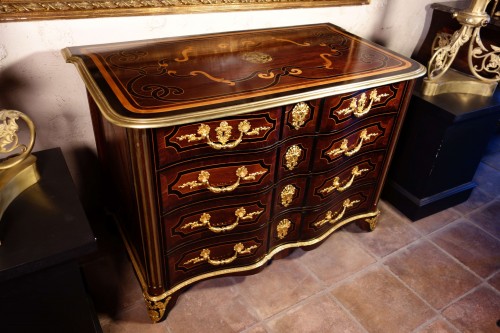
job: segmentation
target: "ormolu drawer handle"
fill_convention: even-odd
[[[330,193],[333,191],[337,190],[338,192],[342,192],[349,188],[352,184],[356,176],[360,176],[364,172],[368,171],[368,169],[359,169],[359,166],[355,166],[351,171],[351,176],[349,180],[342,185],[341,184],[340,179],[339,177],[335,177],[332,182],[332,185],[324,189],[320,190],[320,193]]]
[[[211,232],[218,233],[232,230],[238,225],[240,220],[248,220],[252,219],[256,215],[262,214],[263,210],[261,210],[250,213],[247,214],[245,209],[242,206],[235,211],[236,220],[234,223],[220,227],[214,226],[210,223],[211,216],[207,213],[203,213],[200,217],[199,221],[190,222],[182,226],[181,229],[184,229],[188,228],[192,229],[206,226]]]
[[[288,229],[289,229],[291,225],[291,221],[287,219],[284,219],[280,221],[276,228],[277,232],[277,236],[279,239],[283,239],[286,237],[288,233]]]
[[[236,170],[237,181],[233,184],[228,186],[222,187],[216,187],[209,184],[210,173],[207,171],[201,171],[198,177],[198,181],[193,181],[185,183],[179,186],[179,188],[183,188],[188,187],[191,189],[201,186],[205,186],[210,191],[214,193],[221,193],[230,192],[236,189],[240,184],[240,180],[255,180],[257,175],[263,174],[267,171],[261,171],[248,174],[248,171],[246,167],[242,166]]]
[[[297,145],[291,145],[287,150],[286,155],[285,153],[286,166],[289,170],[293,170],[298,164],[300,156],[301,158],[302,153],[302,149]]]
[[[339,155],[343,154],[347,156],[351,156],[358,152],[361,148],[364,142],[369,140],[373,137],[375,137],[379,135],[379,133],[370,133],[365,129],[364,128],[360,134],[358,143],[354,148],[350,149],[348,146],[348,140],[344,139],[341,144],[340,147],[326,153],[331,157],[335,157]]]
[[[303,102],[298,102],[294,107],[291,112],[292,116],[292,124],[297,131],[301,126],[303,126],[305,122],[305,120],[308,116],[310,112],[310,108],[307,104]]]
[[[210,249],[203,249],[200,253],[199,257],[194,258],[189,260],[184,263],[184,265],[190,264],[194,264],[205,261],[210,264],[216,266],[229,264],[236,260],[239,255],[251,253],[253,249],[257,248],[257,245],[251,246],[245,249],[245,246],[241,243],[237,243],[234,247],[234,255],[228,258],[219,260],[211,259],[210,256]]]
[[[251,130],[251,125],[249,121],[243,120],[238,125],[238,129],[240,133],[239,137],[235,141],[228,143],[232,135],[232,126],[229,125],[227,121],[222,121],[216,129],[216,137],[219,142],[212,142],[209,135],[211,129],[209,125],[201,124],[198,128],[197,132],[198,136],[195,134],[187,134],[176,138],[180,141],[187,139],[189,141],[187,142],[198,141],[205,139],[210,147],[217,150],[234,148],[240,144],[244,135],[250,136],[259,134],[260,130],[267,130],[271,127],[259,127]]]
[[[314,226],[318,227],[323,225],[327,223],[334,224],[340,220],[344,215],[347,209],[352,207],[356,203],[360,202],[359,200],[355,200],[351,201],[350,199],[346,199],[343,203],[343,208],[341,212],[337,214],[336,212],[332,214],[332,211],[328,211],[326,214],[324,219],[314,223]],[[334,214],[338,215],[334,218],[333,216]]]
[[[290,184],[287,184],[283,189],[280,194],[281,198],[281,203],[284,207],[288,207],[291,203],[293,200],[294,196],[296,192],[296,187]]]
[[[389,94],[382,94],[378,95],[376,89],[371,91],[369,97],[370,101],[369,105],[365,108],[366,103],[367,101],[367,97],[365,93],[360,96],[359,100],[356,98],[352,98],[351,102],[349,107],[344,109],[338,110],[335,112],[339,115],[348,115],[352,113],[357,117],[360,117],[367,114],[371,109],[373,102],[378,102],[382,99],[380,98],[389,96]]]

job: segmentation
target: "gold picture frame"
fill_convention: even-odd
[[[31,1],[19,0],[0,0],[0,22],[33,20],[66,19],[149,15],[214,12],[246,10],[283,9],[294,8],[325,7],[360,5],[370,4],[370,0],[61,0],[35,0]]]

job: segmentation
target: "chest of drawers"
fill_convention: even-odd
[[[195,282],[216,276],[257,272],[272,258],[297,247],[312,248],[345,224],[355,221],[374,229],[379,212],[377,206],[382,186],[415,78],[425,74],[424,66],[353,35],[331,24],[312,25],[102,45],[74,47],[63,50],[65,58],[76,65],[87,87],[99,157],[114,190],[113,197],[118,199],[120,223],[152,320],[162,320],[182,290]]]

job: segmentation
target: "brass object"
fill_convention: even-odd
[[[372,137],[376,137],[380,134],[378,133],[370,133],[365,129],[363,129],[360,134],[359,138],[359,142],[357,144],[354,148],[349,148],[348,145],[349,143],[347,139],[344,139],[341,143],[340,147],[335,149],[328,152],[326,153],[331,157],[336,157],[336,156],[344,154],[346,156],[351,156],[357,153],[361,148],[364,142],[369,141]]]
[[[332,213],[332,211],[328,211],[325,216],[325,218],[321,220],[314,223],[314,226],[319,227],[327,223],[332,224],[334,224],[342,219],[347,209],[353,207],[356,203],[360,202],[359,200],[355,200],[351,201],[350,199],[345,199],[342,205],[344,207],[340,213],[334,212],[336,213]],[[336,215],[335,217],[333,216]]]
[[[295,186],[294,186],[290,184],[288,185],[286,185],[281,192],[280,197],[281,195],[281,203],[284,207],[288,207],[291,203],[293,200],[296,190]]]
[[[372,230],[373,231],[376,227],[378,223],[378,220],[380,215],[380,211],[377,211],[377,214],[375,216],[368,218],[365,219],[365,223],[366,221],[369,225],[371,231]]]
[[[423,80],[422,93],[429,96],[437,95],[443,93],[469,93],[487,96],[492,95],[500,78],[500,46],[491,44],[489,49],[482,43],[479,30],[490,21],[490,17],[486,12],[486,8],[491,0],[472,0],[467,9],[453,13],[454,18],[463,26],[452,34],[438,34],[435,38],[433,44],[433,54],[428,64],[428,76]],[[475,79],[463,73],[459,74],[449,74],[449,70],[461,47],[468,43],[467,60],[469,69]]]
[[[37,182],[40,177],[36,167],[36,157],[31,154],[35,141],[36,133],[34,124],[29,117],[20,111],[12,110],[2,110],[0,113],[0,154],[10,154],[0,161],[0,219],[11,202],[20,194],[29,187]],[[17,120],[21,120],[27,125],[29,132],[29,142],[27,145],[19,142],[19,134],[20,128]]]
[[[292,170],[297,166],[302,153],[302,149],[297,145],[291,145],[287,150],[286,155],[285,153],[286,166],[288,170]]]
[[[199,221],[190,222],[182,226],[181,229],[186,229],[188,228],[193,229],[206,226],[211,232],[217,233],[229,231],[234,229],[238,225],[240,220],[251,220],[256,215],[262,214],[263,210],[260,210],[253,212],[247,214],[245,209],[242,207],[235,210],[236,221],[231,224],[223,226],[224,227],[219,227],[212,225],[210,221],[211,217],[209,213],[203,213],[200,217]]]
[[[237,243],[234,247],[234,252],[233,256],[225,259],[217,260],[210,258],[210,253],[211,253],[210,249],[203,249],[200,253],[199,257],[194,258],[189,260],[184,263],[184,265],[193,264],[206,261],[208,263],[213,266],[226,265],[231,263],[237,259],[238,255],[247,254],[251,253],[253,249],[257,248],[257,245],[251,246],[247,248],[241,243]]]
[[[277,0],[266,2],[255,0],[236,0],[226,1],[218,0],[214,1],[192,0],[187,1],[179,0],[150,0],[146,1],[138,0],[93,0],[62,1],[46,0],[33,1],[13,0],[3,0],[0,9],[0,21],[16,21],[58,19],[68,19],[98,17],[137,16],[188,13],[262,10],[313,7],[327,7],[351,5],[364,5],[369,4],[371,0],[328,0],[324,1],[308,0],[301,1],[287,0]]]
[[[162,319],[166,309],[167,305],[171,298],[171,296],[158,300],[153,300],[146,295],[144,295],[144,297],[148,310],[148,314],[153,322],[158,322]]]
[[[277,232],[277,237],[280,239],[284,239],[288,233],[288,229],[289,229],[291,225],[291,221],[287,219],[282,219],[278,224],[276,228]]]
[[[305,125],[305,121],[309,115],[310,111],[310,107],[305,103],[304,102],[300,102],[295,105],[291,112],[292,116],[292,124],[296,130],[299,130],[301,126]]]
[[[335,177],[332,182],[332,185],[328,187],[321,190],[320,189],[320,193],[326,193],[328,194],[336,190],[339,192],[342,192],[349,188],[352,184],[355,178],[356,177],[361,175],[365,172],[369,170],[367,169],[359,169],[359,166],[355,166],[351,171],[351,176],[343,185],[339,177]]]
[[[185,183],[179,186],[179,188],[183,188],[188,187],[191,189],[201,186],[205,186],[210,191],[214,193],[223,193],[230,192],[236,189],[240,184],[241,180],[255,180],[257,175],[260,175],[266,173],[265,171],[261,171],[248,174],[248,170],[244,165],[236,170],[237,181],[231,185],[223,187],[217,187],[210,185],[209,180],[210,176],[209,172],[204,170],[200,172],[198,177],[198,181],[193,181]]]
[[[380,102],[381,98],[389,96],[389,94],[378,94],[376,88],[370,92],[369,97],[369,103],[367,107],[366,104],[368,99],[366,93],[364,93],[360,96],[359,100],[354,97],[351,101],[350,106],[347,108],[335,111],[339,115],[348,115],[352,113],[356,117],[361,117],[369,113],[371,109],[373,102]]]
[[[227,121],[222,121],[215,130],[218,143],[212,142],[209,135],[211,130],[210,125],[202,124],[198,127],[197,134],[189,134],[177,137],[178,141],[188,140],[188,142],[199,141],[205,139],[208,145],[212,148],[217,150],[226,149],[231,149],[237,147],[242,141],[244,135],[252,136],[257,135],[262,131],[270,129],[270,127],[258,127],[251,130],[251,125],[249,121],[245,120],[238,123],[238,129],[240,133],[239,137],[235,141],[228,143],[232,136],[232,128]]]

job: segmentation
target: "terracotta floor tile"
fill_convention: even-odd
[[[330,285],[354,273],[377,261],[369,254],[356,242],[352,240],[346,232],[337,232],[330,237],[322,244],[317,248],[311,251],[306,251],[298,260],[309,268],[325,285]]]
[[[238,282],[236,286],[244,299],[255,311],[261,319],[267,318],[322,290],[322,284],[312,274],[295,259],[287,259],[277,260],[258,274],[242,277],[233,277]]]
[[[434,321],[428,325],[426,325],[421,329],[415,332],[418,333],[456,333],[456,330],[449,324],[444,320],[443,319],[439,319],[435,321]]]
[[[497,200],[473,213],[469,216],[469,220],[480,226],[494,236],[500,239],[500,200]]]
[[[500,272],[497,272],[496,274],[491,277],[487,282],[499,291],[500,291]]]
[[[257,325],[252,327],[242,332],[243,333],[269,333],[269,332],[264,325],[260,324]]]
[[[492,274],[500,268],[500,241],[466,221],[461,220],[433,234],[431,238],[436,244],[456,258],[480,276],[485,278]]]
[[[472,192],[468,200],[461,204],[454,206],[453,208],[463,214],[467,214],[487,203],[493,200],[494,197],[483,191],[480,188],[476,187]]]
[[[440,309],[447,305],[452,301],[481,283],[481,280],[476,277],[431,243],[426,241],[421,241],[411,245],[403,251],[401,251],[384,262],[389,269],[436,309]]]
[[[500,327],[497,326],[497,321],[500,320],[500,295],[492,289],[485,287],[481,287],[445,309],[442,314],[455,326],[462,332],[481,333],[491,333],[500,331]]]
[[[490,195],[495,197],[500,195],[500,173],[499,171],[484,163],[480,163],[477,169],[475,174],[474,179],[478,184],[479,188],[484,191]]]
[[[167,317],[166,322],[172,333],[196,333],[198,332],[202,333],[211,332],[226,333],[240,332],[258,322],[257,318],[242,296],[238,292],[235,282],[230,278],[217,278],[210,280],[204,281],[195,285],[180,296],[177,303],[173,308]]]
[[[152,323],[143,304],[137,304],[119,313],[119,316],[102,325],[103,333],[135,333],[139,332],[144,333],[163,333],[167,332],[166,323],[165,321],[157,324]],[[177,333],[176,331],[171,333]]]
[[[352,234],[353,238],[355,239],[373,254],[379,257],[383,257],[403,247],[422,236],[411,226],[411,222],[401,215],[395,214],[392,210],[382,203],[381,202],[380,208],[381,212],[378,224],[374,231],[370,232],[362,231],[354,224],[350,224],[344,229]]]
[[[447,209],[419,220],[413,222],[412,226],[418,229],[421,233],[425,234],[429,234],[439,229],[460,218],[462,216],[458,212],[453,209]]]
[[[490,154],[483,157],[482,162],[497,170],[500,170],[500,153],[493,153],[495,154]]]
[[[368,331],[372,333],[403,332],[410,332],[435,316],[435,312],[405,286],[382,267],[377,267],[368,271],[364,274],[333,289],[332,293]]]
[[[339,332],[363,332],[359,325],[350,317],[345,312],[342,308],[326,295],[322,295],[313,298],[293,308],[288,310],[281,316],[275,319],[271,319],[267,324],[271,329],[271,333],[316,333]]]

